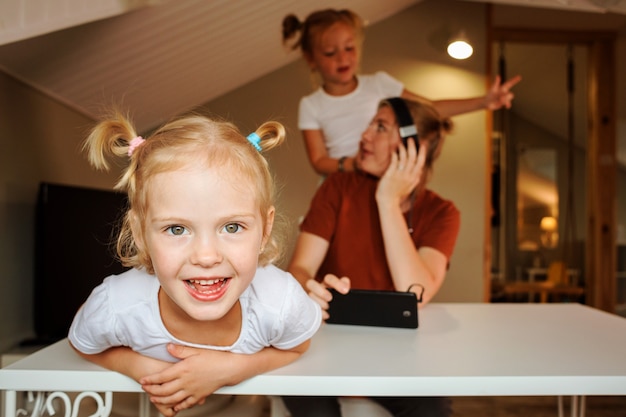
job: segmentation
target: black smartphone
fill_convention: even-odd
[[[328,309],[329,317],[326,322],[332,324],[342,324],[387,327],[412,328],[418,328],[418,311],[417,306],[418,302],[416,294],[412,292],[382,291],[374,290],[361,290],[355,289],[351,290],[345,295],[331,289],[333,297]]]
[[[386,99],[386,101],[391,107],[395,115],[399,127],[399,131],[404,147],[407,148],[407,144],[408,138],[412,137],[415,140],[416,150],[419,150],[418,134],[416,126],[404,99],[397,97]]]

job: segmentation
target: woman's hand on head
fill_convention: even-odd
[[[343,294],[349,293],[350,287],[350,279],[346,277],[339,278],[335,275],[331,274],[327,274],[322,283],[310,278],[306,283],[306,287],[309,295],[322,309],[322,315],[324,320],[329,318],[328,310],[330,301],[332,300],[332,294],[328,289],[334,289]]]
[[[421,180],[426,157],[427,147],[421,145],[417,151],[414,139],[410,138],[407,142],[407,148],[400,144],[396,152],[392,152],[389,166],[381,178],[376,191],[376,200],[379,205],[384,204],[398,205],[402,203],[419,184]]]

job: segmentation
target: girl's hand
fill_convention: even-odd
[[[398,146],[397,152],[392,152],[390,164],[380,180],[376,192],[376,200],[379,205],[384,204],[399,206],[420,183],[427,152],[426,146],[420,146],[417,152],[414,139],[410,138],[407,143],[406,149],[403,145]]]
[[[159,414],[164,416],[167,417],[175,417],[178,412],[174,408],[175,404],[165,404],[153,403]]]
[[[139,381],[144,391],[150,395],[150,399],[165,417],[171,417],[178,412],[199,404],[203,404],[206,398],[218,389],[226,385],[233,385],[241,381],[236,377],[233,378],[233,371],[239,368],[235,364],[237,357],[235,353],[203,349],[197,349],[184,346],[169,344],[168,349],[169,353],[182,360],[158,373],[143,377]]]
[[[168,417],[172,417],[178,412],[204,402],[207,396],[212,394],[221,387],[235,385],[254,376],[285,366],[298,358],[308,349],[310,340],[288,350],[282,350],[271,347],[267,347],[254,354],[243,354],[170,344],[168,346],[168,353],[181,360],[162,372],[141,378],[140,382],[144,391],[150,395],[150,399],[161,412]]]
[[[500,76],[496,76],[495,80],[485,98],[485,108],[492,110],[497,110],[503,107],[510,108],[514,95],[510,90],[514,86],[521,81],[521,76],[518,75],[501,84],[501,80]]]
[[[322,316],[323,320],[327,320],[329,317],[328,311],[329,303],[332,299],[332,295],[328,288],[334,289],[343,294],[349,293],[350,287],[350,279],[346,277],[339,278],[335,275],[331,274],[327,274],[324,279],[323,284],[313,279],[308,280],[306,283],[306,287],[309,292],[309,296],[322,308]]]

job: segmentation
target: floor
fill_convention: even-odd
[[[456,397],[453,401],[453,417],[558,417],[558,404],[557,397]],[[626,397],[586,397],[585,417],[626,417]],[[570,416],[569,397],[565,397],[564,402],[564,416]]]
[[[453,397],[453,417],[558,417],[558,402],[557,397]],[[626,397],[586,397],[585,417],[626,417]],[[570,417],[569,396],[564,401],[564,417]],[[270,417],[269,409],[266,408],[262,417]]]

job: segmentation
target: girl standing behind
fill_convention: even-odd
[[[100,365],[125,374],[140,382],[162,414],[169,416],[198,403],[219,388],[290,363],[308,349],[310,339],[321,323],[321,311],[292,276],[271,264],[279,254],[279,245],[272,232],[275,216],[273,183],[267,162],[261,153],[278,145],[284,140],[284,127],[278,123],[268,121],[246,139],[232,124],[192,115],[168,123],[145,140],[137,135],[129,121],[116,113],[112,118],[97,125],[85,143],[90,162],[97,168],[108,168],[107,156],[128,157],[129,164],[115,188],[127,191],[129,204],[117,242],[118,255],[124,265],[133,267],[123,274],[108,277],[92,293],[77,313],[69,331],[69,340],[80,355]],[[172,364],[182,358],[179,349],[197,348],[191,359]]]
[[[326,9],[311,13],[302,23],[294,14],[284,17],[282,32],[284,44],[293,41],[292,49],[300,49],[312,72],[318,72],[321,79],[321,86],[313,93],[300,100],[298,127],[302,130],[309,160],[315,171],[324,176],[337,171],[353,171],[361,133],[374,115],[379,101],[387,97],[400,96],[414,101],[425,99],[405,89],[402,83],[384,72],[378,72],[372,75],[357,75],[363,40],[363,23],[359,16],[349,10]],[[518,76],[502,84],[500,78],[496,78],[486,96],[466,99],[440,100],[431,102],[443,118],[482,109],[496,110],[502,107],[510,108],[513,95],[510,89],[522,79]]]

